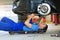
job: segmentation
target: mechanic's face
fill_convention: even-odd
[[[32,19],[33,24],[34,23],[37,23],[39,20],[39,16],[34,16]]]
[[[45,26],[46,28],[46,24],[44,23],[39,23],[38,25],[42,30]]]

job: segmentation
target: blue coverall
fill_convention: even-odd
[[[16,23],[12,20],[6,17],[3,17],[0,22],[0,30],[9,31],[23,31],[23,26],[25,25],[24,22],[20,22]],[[29,22],[32,23],[32,21]]]

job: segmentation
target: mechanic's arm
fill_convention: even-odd
[[[30,22],[31,18],[35,15],[33,14],[29,15],[29,18],[27,18],[26,22],[25,20],[25,25],[30,28],[32,27],[32,24]]]

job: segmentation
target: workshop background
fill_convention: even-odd
[[[43,21],[47,23],[49,27],[48,28],[47,32],[45,34],[14,34],[14,35],[9,35],[9,33],[5,31],[0,31],[0,40],[60,40],[60,38],[57,38],[57,37],[52,37],[50,36],[51,34],[56,34],[60,30],[60,14],[57,19],[57,15],[54,14],[46,16],[45,19],[46,21]],[[15,22],[18,22],[18,15],[17,14],[15,14],[12,12],[12,4],[13,4],[14,0],[0,0],[0,21],[5,16],[15,21]],[[43,18],[44,19],[44,18]],[[57,20],[58,19],[58,20]]]

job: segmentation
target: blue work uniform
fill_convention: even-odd
[[[16,23],[12,20],[6,17],[3,17],[0,22],[0,30],[9,31],[22,31],[23,30],[24,22],[20,22]]]
[[[39,29],[38,25],[32,23],[32,19],[30,22],[32,24],[32,28],[27,28],[27,26],[23,23],[25,22],[20,22],[16,23],[10,19],[6,17],[5,17],[1,19],[0,24],[0,30],[9,31],[31,31],[38,30]]]
[[[30,28],[26,26],[23,27],[23,30],[26,31],[38,31],[40,29],[38,25],[33,23],[31,28]]]

